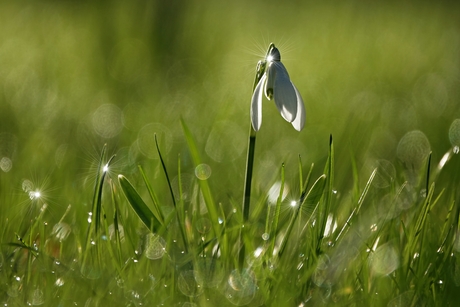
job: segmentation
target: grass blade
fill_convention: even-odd
[[[330,135],[329,152],[328,159],[325,167],[324,174],[326,174],[326,190],[324,194],[324,200],[320,204],[318,212],[318,219],[320,227],[317,228],[317,239],[316,252],[318,255],[321,254],[321,247],[325,229],[330,210],[332,199],[333,188],[334,180],[334,153],[333,140],[332,135]]]
[[[152,212],[161,224],[164,225],[164,218],[161,212],[157,196],[156,195],[143,169],[139,164],[138,168],[141,174],[148,191],[153,204],[153,208]]]
[[[198,182],[210,217],[214,232],[217,236],[221,236],[221,226],[218,221],[218,215],[216,206],[207,180],[199,180]],[[198,150],[191,132],[183,120],[181,119],[182,126],[189,149],[192,159],[194,163],[195,167],[201,164],[201,159]]]
[[[157,233],[161,224],[156,217],[143,200],[139,194],[129,181],[123,175],[119,175],[118,180],[121,188],[126,198],[133,209],[138,216],[147,228],[154,233]]]
[[[325,182],[326,176],[322,174],[314,183],[306,195],[300,201],[300,203],[292,216],[287,228],[286,233],[280,245],[279,258],[283,254],[285,247],[288,241],[294,225],[299,215],[299,212],[305,207],[303,206],[313,207],[312,211],[313,213],[314,209],[318,204],[323,194],[325,186]]]
[[[159,155],[160,160],[168,185],[172,200],[176,214],[181,235],[183,240],[184,246],[185,251],[187,252],[188,250],[186,237],[184,229],[182,224],[181,221],[180,215],[177,207],[176,202],[171,183],[167,170],[166,166],[162,157],[161,152],[159,148],[158,142],[156,134],[155,133],[154,139],[155,137],[155,143],[157,151]]]

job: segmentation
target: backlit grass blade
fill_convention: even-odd
[[[141,165],[138,165],[138,168],[141,174],[148,191],[153,204],[153,208],[152,212],[158,220],[162,226],[163,224],[164,226],[164,218],[161,211],[159,204],[158,199],[154,191],[150,182],[143,169]]]
[[[121,188],[126,198],[133,209],[138,216],[147,228],[154,233],[156,233],[159,231],[161,224],[156,217],[143,200],[139,194],[129,181],[123,175],[119,175],[118,180]]]
[[[286,233],[280,245],[279,256],[283,254],[285,247],[288,241],[294,225],[298,217],[301,210],[306,209],[303,207],[309,207],[313,213],[315,207],[317,206],[323,194],[325,186],[325,182],[326,176],[322,174],[313,184],[309,191],[304,197],[300,199],[298,206],[292,216],[287,228]]]
[[[99,234],[101,225],[102,207],[102,194],[104,182],[105,178],[107,174],[108,168],[115,157],[114,154],[104,166],[104,162],[106,159],[106,155],[107,143],[103,147],[98,165],[96,177],[92,202],[91,221],[88,228],[85,247],[82,264],[81,271],[85,273],[87,268],[89,259],[88,258],[90,253],[96,258],[91,261],[94,261],[95,266],[99,266],[101,262],[101,251],[100,246],[96,240],[95,253],[93,248],[91,248],[91,241],[99,239]],[[100,268],[93,268],[94,270],[98,270]]]
[[[358,213],[370,188],[373,181],[378,171],[378,168],[375,168],[371,174],[358,200],[356,213]]]
[[[330,136],[329,149],[329,153],[327,161],[324,172],[326,176],[326,188],[323,200],[318,208],[318,218],[319,226],[316,234],[317,238],[316,253],[319,255],[321,252],[321,247],[328,216],[329,216],[332,199],[333,188],[334,180],[334,154],[333,139],[331,134]]]

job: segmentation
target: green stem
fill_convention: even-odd
[[[246,168],[245,182],[244,189],[243,206],[242,210],[243,214],[243,221],[241,230],[240,235],[240,239],[241,247],[239,255],[239,266],[242,270],[244,263],[245,253],[244,234],[246,225],[249,219],[250,198],[251,194],[251,188],[253,168],[254,157],[256,137],[256,132],[253,127],[251,122],[250,124],[249,141]],[[256,69],[256,73],[253,86],[253,92],[265,72],[266,66],[266,60],[258,62]],[[271,43],[268,49],[266,58],[275,44]]]
[[[241,245],[239,256],[239,266],[241,270],[244,265],[245,254],[244,233],[245,229],[245,225],[249,218],[250,199],[251,193],[252,176],[256,137],[256,132],[250,123],[250,132],[247,158],[245,183],[243,203],[243,222],[240,235]]]

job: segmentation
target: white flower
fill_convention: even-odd
[[[260,62],[258,66],[260,70],[263,74],[258,83],[253,93],[251,105],[251,116],[252,126],[256,132],[260,129],[262,121],[262,94],[263,92],[269,101],[273,99],[282,117],[287,121],[291,123],[296,130],[301,131],[305,123],[305,109],[303,101],[299,92],[290,79],[287,71],[285,67],[280,61],[280,54],[278,49],[272,44],[270,47],[265,60]]]

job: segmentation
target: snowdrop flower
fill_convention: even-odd
[[[251,116],[252,126],[256,132],[260,129],[262,121],[262,97],[264,93],[268,100],[274,100],[279,112],[284,119],[292,124],[295,129],[299,131],[303,129],[305,122],[305,109],[303,101],[299,92],[291,81],[288,73],[285,67],[280,60],[281,56],[279,51],[272,42],[269,48],[265,60],[259,62],[257,68],[257,73],[260,78],[252,96],[251,109]]]

